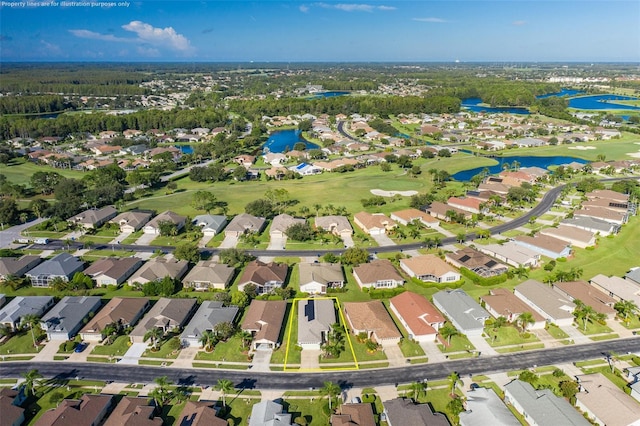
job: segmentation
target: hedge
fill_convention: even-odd
[[[487,286],[491,286],[501,284],[507,281],[507,277],[505,273],[497,276],[485,278],[478,275],[472,271],[467,268],[462,267],[460,270],[461,275],[470,280],[476,285]]]

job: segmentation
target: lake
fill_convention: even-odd
[[[318,93],[311,96],[307,99],[317,99],[333,97],[341,96],[350,94],[350,92],[346,91],[328,91],[326,92]]]
[[[528,167],[539,167],[547,170],[549,166],[553,166],[575,162],[586,164],[588,161],[578,158],[566,156],[545,157],[525,156],[513,156],[511,157],[497,157],[493,159],[498,160],[498,164],[488,167],[489,173],[492,174],[498,174],[503,170],[502,165],[506,163],[512,164],[514,160],[520,163],[519,168]],[[486,167],[478,167],[473,169],[463,171],[453,174],[452,178],[458,181],[468,181],[474,176],[482,172]]]
[[[543,94],[543,95],[536,96],[537,99],[543,99],[551,97],[576,96],[574,95],[576,95],[584,93],[584,91],[573,89],[562,88],[560,91],[561,92]]]
[[[299,130],[291,129],[287,130],[276,131],[271,134],[263,146],[263,150],[275,153],[281,153],[293,149],[295,144],[302,141],[308,149],[318,149],[319,146],[308,141],[303,138],[301,133]]]
[[[638,97],[621,96],[623,95],[604,94],[606,95],[596,95],[573,98],[569,100],[569,107],[584,110],[602,110],[609,109],[632,110],[640,110],[640,107],[628,105],[618,104],[614,103],[615,101],[626,100],[638,100]]]
[[[491,107],[478,105],[483,101],[479,98],[467,98],[462,100],[461,107],[468,110],[479,113],[481,112],[490,113],[501,113],[522,114],[524,115],[529,114],[529,110],[527,108],[515,107]]]

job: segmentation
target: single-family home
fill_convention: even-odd
[[[628,203],[604,198],[593,198],[582,202],[581,205],[582,207],[587,209],[591,208],[598,207],[620,212],[624,212],[628,211],[630,207]]]
[[[585,374],[576,376],[580,391],[575,395],[576,403],[576,407],[585,413],[591,421],[598,425],[640,425],[640,409],[637,402],[601,373],[595,373],[591,374]]]
[[[423,282],[448,283],[458,281],[462,278],[457,270],[437,256],[432,254],[428,254],[404,259],[400,259],[400,266],[409,276],[414,277]]]
[[[426,209],[427,213],[436,218],[447,222],[451,221],[453,215],[459,215],[461,219],[467,220],[471,219],[473,215],[471,212],[443,203],[437,201],[433,201]]]
[[[148,398],[124,396],[110,414],[103,426],[163,426],[163,419],[157,415],[157,407],[153,405],[149,405],[150,402]]]
[[[373,288],[395,288],[404,284],[404,280],[389,260],[385,259],[377,259],[369,263],[362,264],[353,268],[353,275],[361,289],[366,287]]]
[[[551,287],[533,279],[530,279],[514,287],[514,294],[534,310],[544,317],[547,322],[556,324],[558,326],[569,326],[573,323],[574,319],[573,313],[576,307],[571,298],[562,295],[558,292],[553,290]]]
[[[73,338],[83,326],[86,318],[97,312],[101,305],[101,299],[97,296],[65,296],[46,314],[41,319],[40,323],[41,327],[47,334],[48,340],[69,340]]]
[[[233,158],[233,161],[240,165],[241,165],[248,169],[248,168],[252,167],[255,162],[256,157],[251,155],[243,154],[237,156]]]
[[[0,324],[9,328],[14,331],[21,326],[25,316],[33,316],[40,317],[55,304],[55,299],[51,296],[16,296],[6,305],[0,311]]]
[[[626,211],[618,211],[605,208],[601,207],[588,207],[590,208],[583,207],[582,209],[574,211],[574,217],[588,217],[602,220],[618,225],[624,225],[628,220],[630,214]]]
[[[63,252],[39,264],[25,274],[31,281],[32,286],[37,287],[50,287],[53,280],[59,278],[66,282],[70,281],[77,272],[81,272],[84,268],[84,262],[80,259],[68,253]]]
[[[177,214],[171,211],[166,211],[156,216],[143,227],[143,231],[145,234],[160,235],[161,231],[160,226],[162,223],[167,222],[175,225],[177,230],[182,229],[185,225],[186,217]]]
[[[210,401],[187,401],[183,409],[174,424],[177,426],[228,426],[228,421],[217,416],[216,402]]]
[[[512,240],[517,244],[530,249],[536,252],[553,259],[557,259],[561,257],[566,258],[571,254],[571,249],[570,244],[566,241],[543,234],[536,234],[535,236],[523,235],[517,236]]]
[[[629,383],[628,385],[630,389],[630,396],[634,398],[636,401],[640,402],[640,366],[635,366],[633,367],[629,367],[625,369],[626,374],[626,378]]]
[[[292,414],[286,412],[282,404],[267,400],[253,405],[250,417],[249,417],[248,422],[249,426],[287,426],[292,425]]]
[[[326,294],[328,288],[343,288],[345,281],[345,277],[341,264],[323,263],[298,263],[299,273],[299,279],[300,291],[311,294]]]
[[[384,412],[389,426],[425,425],[434,426],[451,426],[445,414],[434,412],[429,403],[421,404],[415,403],[412,399],[404,398],[396,398],[383,402]]]
[[[625,275],[625,279],[633,281],[635,283],[640,285],[640,267],[634,267]]]
[[[401,224],[406,226],[412,223],[418,223],[424,226],[429,227],[439,226],[440,221],[423,211],[414,208],[392,212],[390,218],[395,221]]]
[[[91,229],[98,228],[117,215],[117,211],[114,206],[106,206],[100,209],[90,209],[80,213],[66,220],[71,224],[78,225],[86,229]]]
[[[536,138],[528,137],[524,138],[517,139],[513,142],[516,146],[521,147],[537,147],[542,146],[546,144],[544,140]]]
[[[590,217],[575,217],[568,219],[561,220],[561,224],[589,231],[597,235],[604,236],[613,235],[619,233],[620,225],[596,218]]]
[[[312,349],[319,350],[322,344],[327,341],[327,336],[331,329],[331,326],[337,322],[335,309],[333,300],[329,299],[306,299],[298,301],[298,344],[304,349]]]
[[[599,189],[586,193],[585,197],[590,200],[595,199],[604,199],[612,201],[617,203],[624,204],[628,204],[630,196],[627,194],[605,189]]]
[[[395,325],[393,320],[382,302],[377,300],[366,302],[347,302],[343,303],[343,307],[345,316],[353,334],[357,336],[361,333],[366,333],[367,338],[381,344],[398,344],[402,335]]]
[[[532,268],[538,266],[541,256],[541,254],[524,246],[517,244],[513,241],[509,241],[505,243],[501,244],[476,245],[476,247],[479,251],[504,262],[509,265],[516,267],[527,267]]]
[[[341,405],[336,412],[337,413],[331,415],[330,422],[330,426],[377,426],[374,415],[372,405],[371,403],[347,403]]]
[[[162,257],[157,257],[151,259],[145,263],[127,280],[130,285],[143,285],[149,282],[162,280],[166,277],[179,280],[184,276],[187,271],[189,263],[185,260],[170,259]]]
[[[87,268],[83,273],[91,278],[98,287],[110,285],[118,286],[126,281],[143,263],[142,259],[135,257],[122,258],[108,257],[96,261]]]
[[[323,169],[315,165],[303,162],[297,165],[289,167],[289,171],[290,170],[303,176],[309,176],[318,174],[322,173]]]
[[[396,223],[384,214],[378,213],[373,214],[363,211],[354,215],[354,223],[363,230],[366,234],[373,235],[384,235],[387,231],[397,227]]]
[[[539,234],[549,236],[564,241],[572,246],[583,248],[596,245],[596,236],[594,232],[566,225],[561,224],[557,227],[553,227],[545,228],[539,231]]]
[[[9,277],[22,277],[28,271],[32,269],[43,260],[38,256],[32,255],[25,255],[20,257],[0,257],[0,281],[4,281]]]
[[[153,328],[160,328],[165,333],[172,331],[178,331],[184,326],[195,310],[197,306],[197,299],[187,298],[174,299],[166,298],[160,298],[138,324],[129,335],[130,339],[132,343],[143,343],[145,334]]]
[[[118,225],[121,232],[132,233],[137,231],[141,229],[150,220],[153,215],[149,212],[139,211],[130,211],[124,212],[110,220],[110,222]]]
[[[614,298],[590,285],[584,281],[575,281],[573,282],[557,282],[553,284],[553,289],[559,292],[564,296],[575,302],[575,300],[579,300],[586,305],[592,307],[596,312],[604,314],[609,319],[614,319],[617,312],[613,307],[617,301]]]
[[[483,333],[485,321],[490,318],[490,314],[462,290],[443,290],[433,295],[433,303],[451,322],[460,332],[468,336],[479,336]]]
[[[467,212],[478,214],[487,211],[487,209],[482,201],[476,198],[468,197],[450,197],[447,202],[448,205]]]
[[[536,390],[528,383],[518,380],[514,380],[504,386],[504,399],[507,404],[511,404],[517,412],[521,414],[530,426],[555,426],[559,425],[568,426],[589,426],[590,424],[568,401],[561,397],[556,396],[551,390],[547,389]]]
[[[470,247],[465,247],[454,253],[445,253],[445,259],[457,268],[466,268],[482,277],[488,277],[497,276],[508,271],[508,267],[489,256],[478,251]]]
[[[598,274],[589,281],[592,286],[619,301],[624,300],[630,300],[640,307],[640,284],[637,284],[633,281],[614,276],[609,277],[602,274]]]
[[[215,331],[215,327],[219,324],[227,322],[233,324],[238,314],[238,306],[223,306],[222,302],[214,301],[204,301],[200,306],[187,325],[180,337],[184,346],[201,346],[201,340],[203,333],[208,330]]]
[[[280,336],[284,319],[287,309],[287,302],[283,300],[272,301],[258,300],[253,300],[248,309],[240,328],[244,331],[252,334],[252,349],[256,350],[259,347],[267,347],[271,349],[276,349],[280,344]]]
[[[26,398],[25,392],[12,389],[8,387],[4,387],[0,389],[0,413],[2,417],[1,421],[3,426],[20,426],[24,423],[25,419],[24,413],[25,409],[20,406]]]
[[[271,238],[282,238],[286,237],[286,233],[289,228],[294,225],[298,224],[303,225],[306,223],[305,219],[293,217],[285,213],[286,214],[280,214],[274,217],[270,228],[269,233]]]
[[[254,216],[246,213],[242,213],[234,217],[229,223],[224,231],[225,236],[239,237],[244,234],[251,233],[260,233],[262,230],[266,222],[264,218]]]
[[[149,298],[130,298],[114,297],[80,330],[80,334],[83,340],[100,341],[104,338],[103,331],[108,325],[113,324],[120,330],[127,327],[134,326],[150,306]]]
[[[335,215],[329,216],[320,216],[315,218],[315,227],[322,229],[333,234],[341,237],[346,236],[351,236],[353,233],[353,229],[347,217],[343,216]]]
[[[287,156],[281,153],[268,153],[264,155],[263,154],[263,159],[266,164],[269,164],[273,166],[277,166],[287,162]]]
[[[432,342],[436,338],[438,330],[444,325],[445,319],[439,311],[423,296],[409,291],[406,291],[390,299],[390,308],[399,320],[408,333],[408,338],[422,342]]]
[[[192,223],[200,228],[204,236],[214,236],[219,234],[227,223],[227,218],[222,215],[213,215],[208,214],[204,215],[199,215],[194,217]]]
[[[460,426],[479,426],[483,425],[500,426],[518,426],[521,424],[492,388],[480,387],[466,393],[466,411],[461,412],[459,415]]]
[[[62,426],[66,425],[81,426],[94,426],[101,425],[105,417],[110,411],[113,405],[113,395],[95,395],[85,394],[79,399],[64,399],[54,408],[48,410],[33,424],[36,426]]]
[[[281,288],[286,280],[288,272],[288,265],[284,263],[278,263],[274,262],[264,263],[258,260],[255,260],[248,263],[238,283],[238,290],[243,291],[248,284],[254,285],[258,294],[270,293],[277,288]]]
[[[542,329],[546,326],[546,322],[545,318],[519,298],[512,292],[505,288],[498,288],[489,290],[489,294],[479,297],[484,304],[485,309],[496,318],[503,316],[510,322],[516,322],[521,314],[526,313],[530,313],[534,322],[526,325],[526,328],[531,330]]]
[[[204,290],[217,289],[224,290],[230,283],[234,275],[235,269],[225,264],[218,263],[214,261],[199,261],[182,280],[184,287],[193,288],[196,290]]]

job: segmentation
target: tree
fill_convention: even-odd
[[[222,397],[223,401],[223,407],[226,407],[226,395],[232,391],[233,391],[234,387],[233,382],[227,379],[218,379],[215,389],[221,392]]]
[[[31,210],[38,218],[42,218],[49,207],[49,203],[46,200],[42,199],[35,199],[30,202],[29,206],[29,210]]]
[[[525,333],[530,325],[534,324],[535,322],[533,315],[529,312],[523,312],[517,317],[516,321],[517,325],[521,328],[523,334],[524,333]]]
[[[496,318],[493,323],[493,329],[496,330],[500,329],[500,328],[504,327],[508,324],[508,320],[504,316],[500,316]]]
[[[341,389],[339,385],[334,383],[330,381],[325,381],[322,390],[322,392],[328,395],[329,401],[329,409],[331,412],[332,408],[332,399],[336,397],[341,391]]]
[[[457,416],[464,411],[465,411],[464,407],[464,403],[461,397],[457,395],[453,396],[452,395],[452,399],[447,403],[447,409],[455,416]]]
[[[624,322],[628,324],[630,321],[631,316],[636,314],[639,310],[637,305],[633,301],[629,300],[622,300],[614,303],[614,308],[622,318]]]
[[[460,382],[461,381],[460,376],[456,371],[452,371],[448,377],[450,388],[450,394],[454,396],[455,392],[457,386]]]
[[[519,374],[518,379],[520,380],[528,383],[534,386],[537,382],[539,378],[534,372],[528,370],[524,370]]]
[[[177,235],[178,231],[177,225],[171,221],[167,220],[162,220],[158,222],[158,226],[160,233],[161,236],[173,236]]]
[[[458,330],[452,325],[448,323],[447,322],[444,326],[439,329],[439,331],[440,335],[448,342],[446,343],[450,345],[451,339],[452,337],[457,336],[460,334]]]
[[[218,341],[225,341],[229,339],[234,333],[235,329],[232,323],[228,322],[222,322],[215,325],[213,331]]]
[[[309,224],[305,222],[306,223],[296,223],[290,226],[285,232],[288,238],[290,238],[295,241],[308,241],[314,238],[315,233]]]
[[[152,349],[157,351],[159,348],[159,344],[161,340],[164,335],[164,331],[158,327],[153,327],[144,334],[143,341],[151,340]]]
[[[571,380],[567,380],[559,383],[559,387],[561,392],[564,397],[570,400],[579,392],[579,386],[577,382]]]
[[[115,336],[120,330],[119,324],[115,322],[111,322],[104,327],[101,334],[104,336],[106,341],[105,344],[111,344],[112,342],[113,336]]]
[[[244,292],[238,291],[233,291],[231,294],[231,299],[230,303],[235,306],[242,308],[246,307],[249,303],[249,299],[248,295]]]
[[[19,217],[19,211],[17,203],[14,199],[0,199],[0,223],[5,224],[13,224],[18,223]]]
[[[181,260],[186,260],[194,264],[201,260],[201,255],[197,244],[190,242],[182,242],[177,245],[174,252],[174,258]]]
[[[601,322],[606,319],[606,315],[602,313],[596,312],[594,308],[588,305],[586,305],[580,300],[576,299],[575,301],[576,307],[573,314],[577,320],[581,320],[583,323],[583,330],[586,331],[586,327],[588,322]]]
[[[200,342],[205,350],[205,351],[210,352],[212,351],[214,347],[217,342],[217,338],[215,334],[212,330],[205,330],[202,334],[200,340]]]
[[[410,389],[412,396],[412,397],[416,403],[421,394],[426,393],[427,387],[427,383],[425,382],[419,381],[415,381],[410,384]]]
[[[247,263],[256,258],[242,250],[235,248],[230,248],[219,251],[219,257],[221,262],[229,266],[236,268],[240,268],[244,267]]]
[[[464,232],[460,232],[456,234],[456,239],[459,243],[463,243],[465,239],[466,236]]]
[[[34,329],[39,328],[40,324],[40,319],[37,315],[31,314],[26,314],[21,319],[21,324],[29,328],[32,338],[33,346],[37,348],[37,341]]]
[[[356,247],[350,247],[342,254],[341,259],[342,263],[348,265],[358,265],[366,262],[369,256],[368,252],[364,249]]]
[[[241,340],[243,350],[247,349],[251,343],[251,342],[253,338],[252,333],[244,330],[241,330],[238,334]]]
[[[275,212],[273,203],[269,200],[265,199],[257,199],[250,202],[245,206],[245,213],[258,217],[271,218],[275,216]]]
[[[242,181],[246,180],[247,176],[247,169],[243,166],[238,166],[233,170],[232,174],[232,178],[237,181]]]
[[[191,205],[197,210],[204,210],[208,215],[217,205],[217,201],[216,196],[212,193],[208,191],[196,191],[192,197]]]
[[[166,404],[173,398],[173,392],[171,392],[169,387],[171,386],[172,382],[168,380],[167,376],[160,376],[162,377],[157,377],[154,381],[157,385],[150,394],[154,400],[156,406],[161,409]]]
[[[27,372],[22,374],[24,381],[24,385],[27,396],[31,396],[35,394],[35,387],[41,383],[39,379],[44,378],[37,369],[32,369]]]

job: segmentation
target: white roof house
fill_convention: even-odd
[[[433,301],[435,306],[448,317],[452,324],[462,333],[468,336],[479,336],[483,333],[485,321],[490,318],[490,314],[462,290],[448,290],[441,291],[433,295]]]
[[[320,349],[320,347],[326,340],[332,324],[336,323],[336,314],[333,300],[329,299],[306,299],[298,301],[298,344],[304,349]]]
[[[459,418],[460,426],[484,426],[488,425],[495,426],[520,426],[520,423],[494,391],[493,389],[489,388],[480,387],[466,394],[466,411],[460,413]]]

